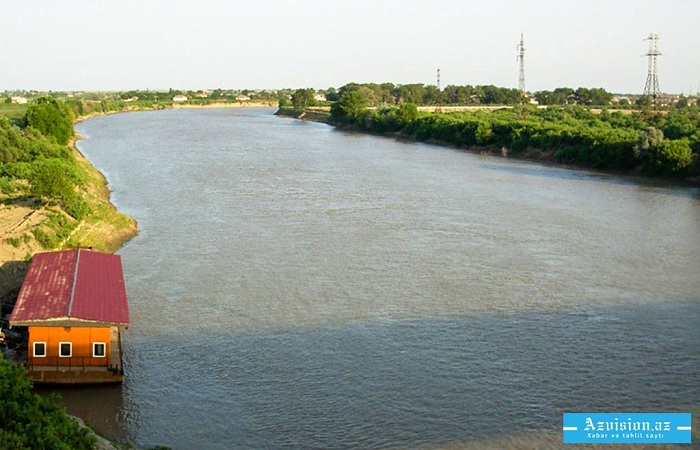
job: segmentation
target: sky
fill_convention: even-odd
[[[119,0],[0,0],[0,90],[89,91],[233,89],[336,88],[351,82],[436,84],[436,70],[441,70],[441,85],[487,85],[518,88],[517,44],[524,33],[526,89],[532,92],[560,87],[600,87],[615,93],[642,94],[647,76],[648,34],[659,34],[658,80],[662,93],[700,92],[700,0],[426,0]]]

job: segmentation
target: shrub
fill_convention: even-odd
[[[9,194],[14,192],[15,191],[15,187],[13,185],[11,181],[8,177],[2,176],[4,177],[0,177],[0,192],[4,194]]]
[[[41,197],[56,198],[66,198],[72,194],[73,184],[70,175],[72,167],[67,163],[62,160],[56,159],[38,160],[34,165],[34,170],[29,180],[31,185],[31,192],[36,195]]]
[[[23,368],[0,358],[0,431],[0,448],[15,449],[25,448],[71,450],[93,449],[97,439],[88,430],[81,428],[59,407],[52,400],[38,395],[31,392],[32,385]]]
[[[666,140],[648,150],[643,164],[643,168],[647,173],[668,176],[675,176],[680,174],[692,164],[693,158],[689,143],[687,139],[680,139],[678,140]]]
[[[77,220],[82,220],[86,217],[92,212],[89,204],[80,197],[74,193],[72,193],[63,199],[63,208],[69,215]]]
[[[67,144],[73,133],[72,119],[70,110],[62,103],[51,97],[45,96],[38,99],[28,107],[25,116],[26,125],[37,130],[45,136],[53,137],[57,143],[63,145]]]
[[[56,247],[59,242],[54,235],[52,236],[43,230],[39,228],[32,229],[32,233],[41,246],[46,249],[52,249]]]

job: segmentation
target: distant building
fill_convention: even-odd
[[[326,96],[322,93],[316,93],[314,96],[314,100],[319,101],[325,101],[327,100]]]
[[[184,95],[177,95],[172,98],[173,103],[174,102],[184,102],[188,101],[188,97]]]
[[[14,104],[25,104],[29,101],[24,97],[16,96],[12,96],[11,98],[11,102]]]
[[[250,101],[252,99],[248,96],[244,95],[239,95],[235,97],[236,100],[240,102],[246,101]]]

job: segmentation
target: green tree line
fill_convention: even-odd
[[[377,98],[368,96],[366,90],[353,85],[339,89],[339,99],[331,106],[330,122],[379,134],[398,133],[422,141],[430,140],[443,142],[460,147],[476,146],[500,150],[505,148],[514,155],[533,149],[551,154],[552,161],[606,170],[621,171],[637,170],[647,174],[674,177],[694,177],[700,175],[700,116],[697,105],[677,107],[660,114],[641,112],[626,114],[604,110],[600,114],[580,105],[554,106],[545,109],[529,108],[505,108],[491,112],[473,111],[438,114],[418,111],[416,104],[408,103],[371,108]]]
[[[449,85],[441,90],[434,85],[426,85],[417,83],[398,85],[391,83],[349,83],[337,90],[333,88],[323,91],[328,101],[338,101],[345,93],[357,91],[363,96],[368,106],[373,107],[411,103],[418,106],[443,105],[518,105],[521,101],[521,93],[516,89],[499,87],[492,85]],[[576,89],[568,88],[558,88],[553,91],[538,91],[531,96],[541,104],[546,105],[559,105],[574,104],[590,106],[608,106],[613,99],[613,95],[601,88],[588,88],[580,87]]]
[[[7,195],[19,190],[26,190],[25,183],[29,185],[29,193],[45,202],[58,203],[69,214],[79,220],[86,216],[91,210],[76,191],[76,187],[82,184],[76,162],[70,150],[66,145],[73,135],[73,112],[67,104],[49,97],[42,97],[28,106],[23,117],[15,121],[0,116],[0,192]]]

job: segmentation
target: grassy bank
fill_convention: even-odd
[[[137,226],[133,219],[117,211],[110,202],[110,193],[104,176],[91,165],[75,147],[75,140],[70,138],[63,144],[58,142],[58,138],[41,130],[43,122],[36,122],[34,126],[29,125],[26,115],[11,120],[0,117],[0,234],[0,297],[4,303],[13,303],[28,267],[28,262],[35,253],[73,247],[91,247],[102,252],[114,252],[137,233]],[[73,133],[73,121],[70,112],[57,102],[41,106],[50,109],[46,121],[54,131],[58,122],[68,128],[68,137]]]
[[[328,123],[330,119],[330,112],[326,110],[310,108],[303,110],[298,110],[291,108],[279,108],[275,115],[282,117],[295,118],[295,119],[312,121],[324,123]]]

